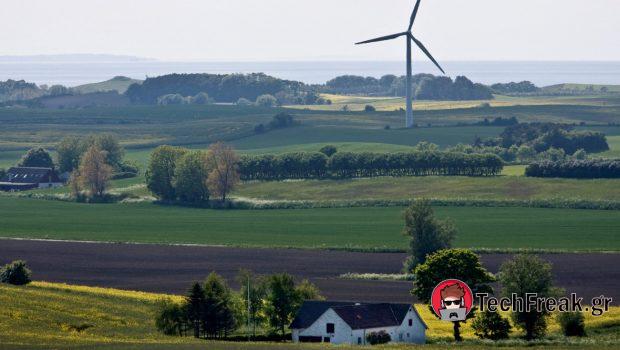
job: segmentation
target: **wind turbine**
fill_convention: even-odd
[[[406,39],[407,50],[406,56],[407,64],[406,87],[406,127],[410,128],[414,126],[413,119],[412,92],[412,41],[422,50],[439,69],[442,73],[446,74],[443,69],[426,48],[418,39],[413,36],[412,30],[419,8],[421,0],[417,0],[414,9],[410,18],[410,22],[407,31],[356,43],[356,45],[392,40],[404,36]]]

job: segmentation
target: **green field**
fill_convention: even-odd
[[[241,107],[237,106],[211,105],[102,107],[77,109],[46,109],[0,108],[0,150],[21,150],[36,146],[53,146],[65,135],[81,135],[98,132],[116,133],[127,146],[150,147],[164,143],[184,145],[204,145],[218,140],[237,141],[239,149],[262,148],[304,143],[339,142],[374,142],[392,144],[411,145],[417,143],[416,136],[427,137],[424,131],[387,131],[382,129],[386,126],[396,129],[403,127],[404,112],[392,110],[401,102],[390,101],[390,108],[371,113],[356,111],[320,110],[317,105],[307,109]],[[516,117],[523,122],[546,121],[596,125],[604,125],[620,122],[620,96],[596,96],[592,97],[551,97],[531,98],[499,97],[487,107],[480,107],[481,101],[458,101],[420,102],[416,104],[415,121],[420,126],[454,126],[473,123],[497,117]],[[438,129],[430,131],[434,140],[428,140],[444,145],[459,142],[470,142],[475,134],[484,137],[498,132],[482,127],[460,128],[464,136],[454,131]],[[254,127],[260,123],[268,123],[273,115],[282,111],[292,112],[303,126],[252,137]],[[370,101],[364,98],[341,97],[341,102],[363,106]],[[271,144],[273,139],[283,139],[275,144]]]
[[[380,128],[374,129],[338,127],[334,126],[303,126],[278,130],[233,141],[233,145],[240,150],[255,149],[289,146],[292,151],[295,145],[303,144],[357,142],[386,144],[406,146],[414,146],[421,141],[425,141],[435,143],[442,147],[464,143],[471,143],[477,135],[483,138],[498,136],[503,129],[495,127],[445,127],[410,129],[404,129],[384,130]],[[367,150],[372,151],[372,147]]]
[[[408,241],[401,234],[403,224],[402,208],[344,208],[289,210],[214,210],[161,206],[147,203],[135,204],[112,204],[92,205],[55,201],[0,197],[0,236],[8,237],[152,243],[187,243],[234,246],[363,249],[405,249]],[[518,249],[536,249],[582,251],[620,251],[620,242],[617,238],[620,227],[620,211],[553,209],[511,208],[437,207],[438,217],[448,217],[454,220],[459,232],[455,244],[460,247],[509,250]]]
[[[331,349],[333,346],[292,344],[207,342],[189,337],[182,338],[161,335],[155,328],[153,319],[156,309],[156,302],[164,298],[181,299],[175,296],[40,282],[35,282],[27,286],[18,287],[0,284],[0,349],[168,349],[265,350],[270,349],[293,350]],[[555,341],[554,349],[566,349],[568,344],[572,344],[572,348],[608,348],[604,346],[596,346],[596,341],[607,342],[609,350],[619,342],[617,328],[620,321],[620,308],[614,307],[610,312],[600,317],[586,316],[586,328],[590,337],[583,340],[568,340],[559,335],[557,323],[552,319],[549,328],[551,341],[545,341],[546,348]],[[431,342],[445,340],[448,344],[424,346],[424,349],[447,349],[455,347],[449,340],[451,336],[451,325],[437,320],[424,305],[416,305],[417,309],[429,327],[426,338]],[[463,325],[462,334],[466,341],[461,349],[483,349],[483,345],[476,343],[471,327],[469,323]],[[512,340],[511,350],[525,346],[524,342]],[[381,348],[396,349],[408,349],[412,347],[395,345]],[[239,332],[245,332],[242,327]]]
[[[415,100],[413,106],[415,110],[438,110],[472,108],[476,108],[488,103],[490,107],[506,107],[522,105],[559,105],[563,104],[584,105],[599,105],[603,102],[610,104],[618,104],[619,96],[610,95],[606,96],[597,95],[583,96],[533,96],[519,97],[496,95],[494,99],[490,100],[464,101],[443,101]],[[405,108],[405,98],[401,97],[377,97],[351,96],[327,94],[322,94],[323,97],[332,101],[331,105],[288,106],[291,108],[304,109],[340,111],[345,106],[352,111],[363,111],[366,105],[371,105],[379,111],[393,111],[401,108]],[[582,89],[576,84],[565,84],[563,88],[568,88],[573,90],[586,90],[584,85]],[[620,86],[607,86],[610,92],[620,92]],[[554,90],[550,88],[549,92],[557,92],[561,91],[559,86]]]
[[[620,159],[620,136],[610,136],[612,137],[607,137],[610,148],[610,151],[605,152],[598,155],[596,156],[599,156],[611,158],[616,158]]]
[[[317,180],[266,182],[250,182],[242,184],[235,194],[245,198],[276,200],[307,200],[311,201],[332,200],[361,200],[374,199],[393,200],[423,198],[446,199],[509,200],[549,200],[553,199],[572,200],[600,200],[615,201],[620,199],[620,179],[581,180],[567,179],[546,179],[515,176],[504,176],[483,178],[477,177],[434,177],[369,178],[346,180]],[[521,167],[509,168],[510,172],[517,173]]]

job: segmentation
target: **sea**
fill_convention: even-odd
[[[272,62],[177,62],[128,60],[124,61],[70,61],[66,62],[54,60],[46,61],[6,61],[0,61],[0,80],[12,79],[50,85],[59,84],[71,87],[89,83],[104,81],[116,76],[125,76],[137,79],[143,79],[171,73],[214,73],[218,74],[262,72],[279,78],[300,81],[310,84],[321,84],[337,76],[350,74],[355,75],[378,77],[388,74],[404,75],[406,63],[394,61],[320,61],[308,62],[294,61]],[[488,84],[528,80],[539,86],[546,86],[564,83],[620,85],[620,61],[570,61],[559,62],[543,61],[539,62],[517,61],[448,61],[442,63],[447,75],[453,77],[464,75],[476,82]],[[439,74],[438,70],[429,62],[414,62],[414,73],[424,73]]]

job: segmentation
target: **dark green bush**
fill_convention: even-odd
[[[4,266],[0,271],[0,282],[15,285],[25,285],[31,282],[31,271],[27,267],[25,261],[18,260]]]
[[[498,340],[507,339],[512,328],[508,319],[502,317],[499,313],[495,312],[486,311],[477,315],[472,324],[472,327],[476,336],[482,339]]]
[[[390,335],[384,331],[378,331],[380,332],[375,332],[369,333],[366,337],[367,342],[372,345],[377,345],[390,343],[391,339]]]
[[[319,151],[319,152],[324,154],[328,157],[330,157],[336,153],[338,151],[336,147],[332,145],[325,145],[327,146],[323,146]]]
[[[178,304],[168,299],[164,299],[159,302],[157,306],[158,308],[155,321],[156,327],[159,331],[167,335],[174,335],[183,336],[189,327],[188,320],[186,316],[186,306]]]
[[[560,324],[562,331],[564,335],[569,337],[573,336],[582,337],[586,336],[585,325],[585,319],[584,315],[580,312],[568,312],[566,313],[560,313],[558,316],[558,320]]]

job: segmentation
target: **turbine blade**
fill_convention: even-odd
[[[404,33],[399,33],[385,36],[361,42],[356,43],[356,45],[371,43],[376,42],[391,40],[399,37],[408,34],[407,32],[402,32]]]
[[[418,12],[421,1],[422,0],[417,0],[413,11],[411,16],[408,31],[409,32],[411,31],[415,20]]]
[[[410,34],[409,36],[418,46],[439,69],[444,75],[445,73],[445,71],[443,69],[430,53],[420,41],[416,39],[413,35]]]

